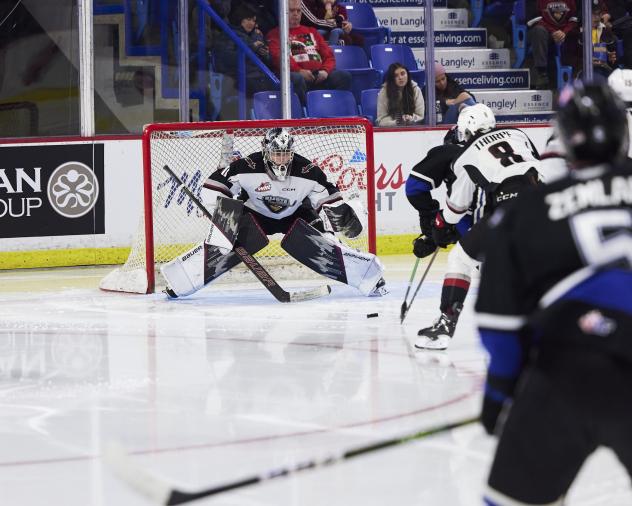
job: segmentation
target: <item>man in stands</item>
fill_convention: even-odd
[[[306,104],[306,91],[317,89],[351,90],[351,74],[343,70],[336,70],[336,64],[334,54],[327,43],[315,28],[301,25],[301,0],[289,0],[289,38],[291,45],[290,67],[293,90],[298,96],[302,104]],[[278,27],[271,30],[268,34],[268,41],[272,62],[278,71],[280,64],[280,35]]]
[[[579,84],[560,93],[557,127],[570,167],[568,178],[528,191],[492,215],[476,306],[477,322],[483,344],[490,354],[481,419],[487,433],[500,436],[489,478],[485,505],[560,505],[584,462],[600,445],[610,447],[631,476],[632,470],[632,342],[632,173],[623,163],[628,147],[628,128],[624,106],[607,86]]]
[[[564,44],[563,48],[567,58],[575,59],[577,52],[577,44],[578,24],[576,14],[576,5],[575,0],[537,0],[537,10],[532,15],[527,23],[529,27],[529,42],[532,48],[534,64],[536,72],[535,89],[548,89],[550,85],[548,77],[549,45],[552,40],[556,44]],[[527,2],[527,6],[532,6],[531,2]]]
[[[203,242],[163,266],[161,270],[168,284],[167,294],[173,298],[191,295],[237,265],[242,261],[234,249],[238,243],[251,255],[263,249],[269,242],[267,235],[280,233],[285,234],[280,246],[297,261],[324,276],[355,287],[364,296],[384,295],[383,265],[375,255],[353,249],[340,242],[334,235],[334,231],[352,239],[361,234],[363,226],[352,206],[344,201],[338,188],[328,180],[319,167],[294,151],[294,138],[287,128],[271,128],[264,136],[261,150],[234,161],[227,168],[219,168],[211,174],[204,184],[203,198],[208,206],[217,203],[209,233]]]

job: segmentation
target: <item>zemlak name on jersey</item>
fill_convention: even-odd
[[[300,155],[295,154],[291,163],[291,174],[283,181],[274,180],[268,173],[261,153],[257,152],[233,162],[226,169],[219,169],[212,173],[204,184],[204,188],[219,192],[229,197],[236,196],[245,201],[245,206],[260,214],[273,219],[280,219],[292,215],[302,204],[304,199],[308,199],[314,209],[319,210],[323,204],[336,201],[342,198],[337,187],[327,180],[326,176],[319,167]]]
[[[486,196],[501,183],[511,177],[524,175],[531,169],[538,170],[540,162],[537,150],[527,135],[519,129],[507,128],[497,128],[471,139],[461,154],[453,163],[453,171],[456,178],[446,202],[447,206],[444,212],[444,219],[450,223],[456,223],[467,210],[473,207],[477,217],[483,216]]]

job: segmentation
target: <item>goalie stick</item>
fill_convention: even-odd
[[[456,422],[363,446],[358,447],[339,453],[334,453],[323,458],[316,458],[284,467],[280,467],[255,475],[223,484],[195,491],[183,491],[136,465],[121,445],[117,444],[109,444],[104,457],[116,475],[137,491],[159,504],[168,505],[174,505],[183,504],[207,497],[271,480],[292,475],[306,470],[330,466],[365,454],[417,440],[477,422],[479,417],[466,419]]]
[[[269,273],[239,242],[235,242],[234,247],[235,252],[246,266],[272,295],[279,301],[284,303],[306,301],[327,295],[332,292],[330,286],[326,285],[295,292],[289,292],[283,289]],[[166,164],[163,169],[168,173],[206,217],[212,222],[212,215],[198,198]]]
[[[400,324],[403,324],[404,320],[406,317],[414,300],[426,277],[439,251],[439,248],[436,248],[429,262],[428,263],[420,281],[419,282],[413,294],[409,303],[406,303],[406,298],[408,294],[408,290],[406,293],[406,296],[401,308],[400,315]],[[411,279],[411,283],[417,266],[416,263]]]

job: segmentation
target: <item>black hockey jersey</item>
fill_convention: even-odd
[[[507,206],[499,208],[489,219],[489,242],[484,258],[476,307],[477,321],[483,342],[491,356],[486,393],[498,400],[509,394],[525,362],[528,348],[536,343],[542,357],[544,349],[576,350],[582,348],[614,354],[632,361],[632,216],[632,173],[624,168],[611,172],[604,166],[573,171],[570,177],[525,192]]]
[[[256,152],[248,156],[234,161],[226,168],[215,170],[204,183],[204,189],[220,192],[229,197],[237,196],[245,201],[245,206],[268,218],[279,219],[292,216],[307,198],[315,210],[319,211],[322,205],[340,200],[342,197],[337,187],[326,179],[326,175],[319,167],[300,155],[294,154],[291,166],[290,176],[283,181],[279,181],[271,177],[266,169],[262,153]]]

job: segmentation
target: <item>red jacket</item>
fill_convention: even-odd
[[[335,57],[330,47],[315,28],[299,25],[298,27],[289,29],[289,36],[291,47],[290,70],[296,73],[302,69],[311,70],[325,70],[329,75],[335,68]],[[278,72],[280,65],[280,45],[279,30],[278,27],[269,31],[267,36],[270,54],[273,65]]]
[[[546,28],[550,33],[560,30],[567,34],[572,31],[577,29],[576,5],[574,0],[538,0],[538,16],[532,19],[528,23],[529,27],[539,23]]]

